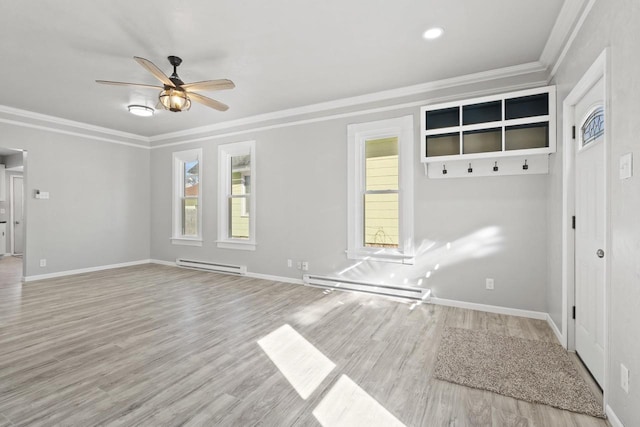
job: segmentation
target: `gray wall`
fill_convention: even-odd
[[[27,239],[26,244],[26,274],[29,276],[148,259],[149,255],[149,150],[115,144],[74,136],[0,123],[0,146],[28,150],[25,171],[25,190]],[[34,188],[50,192],[50,200],[39,200],[32,197]],[[38,267],[41,258],[47,259],[47,267]]]
[[[607,113],[610,150],[609,177],[611,236],[610,260],[611,264],[610,281],[611,298],[609,308],[609,362],[607,373],[610,383],[608,390],[608,401],[614,412],[626,426],[638,425],[640,421],[640,327],[640,312],[637,308],[640,297],[640,230],[638,219],[640,208],[640,145],[638,141],[640,133],[640,101],[640,57],[638,53],[640,34],[640,3],[636,0],[601,0],[596,2],[555,77],[559,90],[559,105],[605,47],[610,47],[610,90],[611,108]],[[560,174],[562,161],[562,147],[554,159],[556,173],[550,176],[550,220],[549,248],[560,247],[561,195],[562,178]],[[548,309],[552,313],[556,313],[561,309],[558,297],[561,287],[561,259],[551,249]],[[618,178],[619,156],[632,151],[636,165],[633,178],[622,181]],[[630,389],[628,394],[623,391],[619,383],[621,362],[630,370]]]
[[[394,281],[416,284],[429,270],[433,274],[422,284],[431,288],[437,297],[532,310],[545,311],[547,179],[547,175],[465,179],[429,180],[419,159],[419,107],[293,126],[230,137],[216,138],[203,142],[153,149],[151,155],[152,208],[151,213],[151,258],[169,261],[182,257],[247,265],[250,272],[301,279],[302,272],[286,265],[286,259],[310,261],[310,273],[333,275],[357,263],[346,258],[347,214],[347,124],[413,114],[416,128],[415,161],[415,238],[420,251],[414,266],[375,262],[366,262],[348,271],[346,277],[385,279],[394,273]],[[257,175],[257,250],[252,252],[216,248],[217,144],[256,139]],[[205,165],[202,179],[204,243],[203,248],[171,245],[171,152],[202,146]],[[487,276],[495,279],[495,291],[484,290]],[[451,249],[446,249],[446,242],[451,242]]]

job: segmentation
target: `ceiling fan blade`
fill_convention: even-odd
[[[164,84],[171,87],[175,87],[175,85],[165,73],[160,70],[157,66],[150,61],[146,59],[139,57],[134,56],[134,59],[142,66],[150,72],[159,80]]]
[[[180,86],[186,91],[211,90],[219,90],[232,89],[236,86],[231,80],[225,79],[219,79],[217,80],[213,80],[203,81],[185,84]]]
[[[212,108],[220,111],[224,111],[228,110],[228,106],[220,102],[215,100],[195,93],[189,92],[188,96],[191,100],[202,104]]]
[[[96,83],[109,85],[130,86],[140,87],[154,89],[163,89],[163,87],[161,86],[148,85],[144,84],[132,83],[120,82],[112,81],[100,80],[96,80]]]

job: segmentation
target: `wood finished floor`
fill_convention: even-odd
[[[606,421],[522,401],[433,379],[432,374],[439,341],[444,325],[484,330],[530,339],[555,341],[552,331],[543,321],[430,305],[412,306],[376,297],[336,292],[325,294],[322,290],[249,278],[220,275],[156,265],[143,265],[23,284],[9,277],[6,259],[0,262],[0,426],[98,425],[121,426],[145,425],[152,426],[320,426],[313,412],[344,375],[351,380],[406,426],[607,426]],[[256,342],[284,325],[289,325],[336,366],[305,401]]]

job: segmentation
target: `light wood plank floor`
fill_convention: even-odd
[[[338,383],[345,384],[345,376],[405,426],[607,426],[605,421],[432,379],[432,373],[440,336],[445,325],[479,329],[531,339],[556,340],[544,321],[429,305],[412,306],[372,296],[318,290],[301,286],[155,265],[144,265],[24,284],[0,280],[0,426],[98,425],[121,426],[145,425],[152,426],[203,425],[242,426],[320,426],[314,413],[323,401]],[[305,400],[257,342],[287,324],[335,366]]]

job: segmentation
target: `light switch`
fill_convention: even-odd
[[[626,179],[631,178],[633,174],[632,165],[632,153],[627,153],[620,156],[619,169],[619,179]]]

